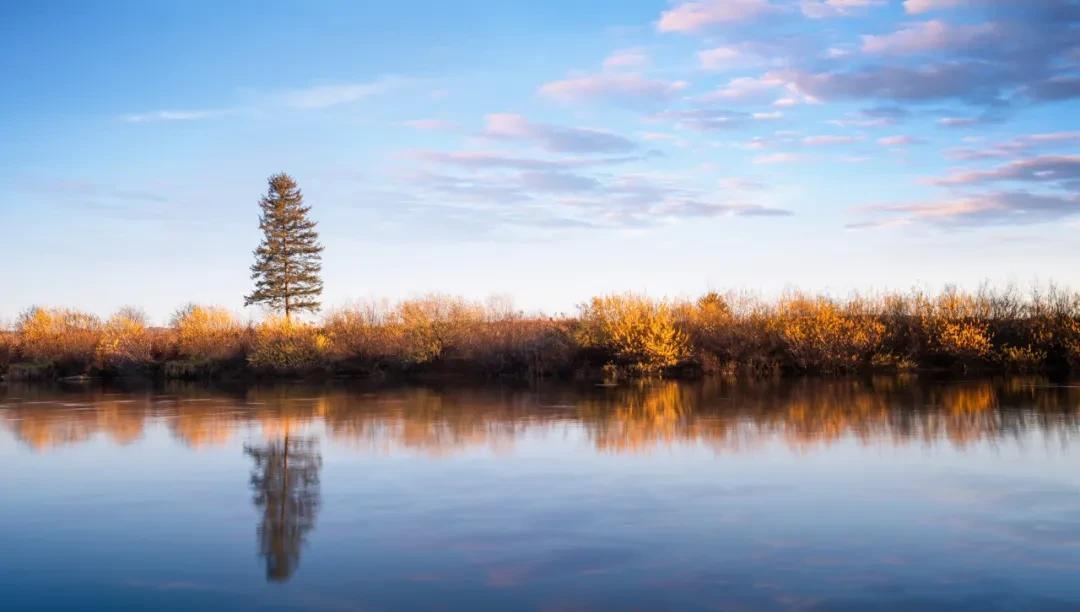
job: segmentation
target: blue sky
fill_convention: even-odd
[[[327,306],[375,297],[395,299],[436,291],[478,298],[504,294],[525,310],[568,311],[594,293],[629,290],[676,298],[727,287],[772,294],[789,287],[832,292],[1052,280],[1080,287],[1080,4],[1066,0],[797,0],[603,1],[577,2],[39,2],[5,6],[0,49],[6,92],[0,99],[0,216],[7,262],[0,321],[36,304],[77,306],[103,314],[131,303],[160,321],[189,300],[241,309],[257,234],[257,203],[269,174],[286,170],[298,180],[322,232]]]

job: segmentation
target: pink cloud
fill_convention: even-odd
[[[882,137],[877,140],[878,144],[888,147],[906,146],[908,145],[917,143],[919,140],[909,135],[893,135],[895,136]]]
[[[732,67],[735,63],[743,58],[743,54],[735,47],[726,46],[705,50],[698,53],[698,57],[701,67],[706,70],[720,70]]]
[[[694,33],[720,25],[747,21],[778,9],[767,0],[698,0],[680,4],[669,10],[663,12],[657,24],[657,29],[662,32]]]
[[[934,184],[949,186],[983,183],[997,181],[1027,181],[1044,182],[1073,181],[1080,180],[1080,155],[1066,155],[1054,156],[1050,155],[1018,160],[987,170],[957,172],[933,181]]]
[[[998,27],[993,24],[962,25],[954,26],[938,20],[932,20],[910,26],[885,35],[864,35],[862,49],[864,53],[887,55],[907,55],[959,48],[986,43],[988,38],[998,33]]]
[[[906,12],[910,14],[919,14],[937,10],[956,7],[968,4],[968,0],[905,0],[903,5]]]
[[[650,61],[648,54],[639,49],[624,49],[613,53],[603,60],[603,67],[608,70],[627,69],[642,68],[648,65]]]

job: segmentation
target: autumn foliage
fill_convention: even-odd
[[[966,292],[951,289],[934,295],[919,291],[842,299],[792,292],[770,301],[747,295],[710,293],[694,301],[658,300],[630,293],[596,297],[580,306],[577,316],[555,318],[521,313],[504,300],[473,301],[433,294],[396,303],[372,302],[330,310],[317,322],[273,317],[256,323],[246,322],[223,308],[192,305],[179,310],[166,327],[152,327],[140,312],[127,308],[106,319],[69,309],[32,308],[0,334],[0,371],[9,370],[9,376],[44,375],[153,373],[189,377],[222,373],[367,375],[416,374],[552,377],[616,372],[638,375],[825,373],[916,369],[1037,371],[1080,367],[1080,295],[1052,287],[1023,294],[1015,290]]]

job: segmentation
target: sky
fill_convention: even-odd
[[[793,288],[842,296],[851,292],[1052,281],[1080,288],[1080,3],[1069,0],[618,0],[343,2],[8,2],[0,11],[0,182],[0,217],[5,265],[0,322],[38,304],[77,307],[103,315],[132,304],[159,321],[190,301],[243,310],[253,250],[259,241],[257,204],[270,174],[283,171],[295,176],[322,234],[326,306],[439,292],[479,299],[501,295],[526,311],[569,312],[592,295],[623,290],[676,299],[727,288],[771,295]]]

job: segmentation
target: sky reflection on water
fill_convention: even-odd
[[[403,609],[964,609],[1078,609],[1080,602],[1080,469],[1080,388],[1035,378],[932,383],[914,378],[829,381],[657,383],[611,388],[361,388],[293,385],[223,390],[185,384],[152,389],[0,387],[0,457],[9,467],[0,473],[0,542],[0,601],[5,609],[161,607],[396,610]]]

